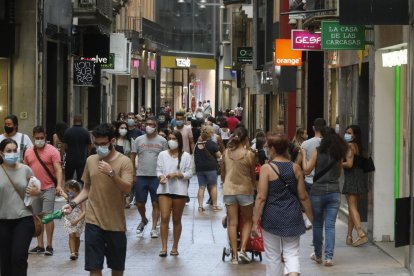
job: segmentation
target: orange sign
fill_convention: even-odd
[[[275,65],[280,66],[302,66],[302,51],[296,50],[292,50],[291,47],[291,40],[289,39],[276,39],[275,42],[276,49],[275,52]]]

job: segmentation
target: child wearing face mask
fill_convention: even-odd
[[[85,228],[85,204],[83,203],[76,206],[71,213],[64,216],[64,223],[63,225],[69,235],[69,246],[71,254],[70,255],[70,260],[77,260],[79,255],[80,237],[83,232]],[[64,190],[61,194],[68,202],[72,201],[81,191],[82,187],[81,183],[75,180],[71,180],[65,183]]]

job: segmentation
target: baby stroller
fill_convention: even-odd
[[[262,235],[260,225],[260,220],[259,222],[258,232],[259,236],[258,237],[254,237],[250,236],[246,246],[246,252],[250,252],[251,254],[251,260],[254,261],[255,257],[259,257],[259,260],[262,261],[262,252],[264,252],[264,248]],[[241,214],[239,214],[239,220],[237,238],[237,246],[239,251],[240,249],[240,243],[241,243],[240,239],[243,226],[243,220]],[[222,261],[224,262],[226,258],[227,257],[231,256],[232,251],[231,249],[230,242],[229,240],[227,246],[223,248],[222,257]],[[222,219],[223,228],[227,228],[227,216]]]

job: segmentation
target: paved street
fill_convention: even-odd
[[[150,228],[146,229],[143,237],[138,237],[135,232],[139,216],[135,207],[127,210],[128,246],[125,275],[241,275],[265,275],[265,269],[264,262],[255,261],[249,264],[230,265],[228,256],[225,263],[221,260],[223,249],[227,242],[226,231],[222,226],[221,221],[226,211],[214,212],[206,208],[206,213],[198,213],[197,208],[196,195],[198,186],[196,181],[193,177],[190,186],[191,203],[185,207],[183,218],[183,231],[179,247],[180,256],[163,258],[157,257],[161,247],[161,239],[151,239],[149,234]],[[386,254],[374,245],[369,244],[359,248],[350,247],[345,244],[346,226],[343,222],[337,221],[335,265],[329,268],[311,262],[308,258],[312,250],[311,245],[311,231],[307,232],[301,239],[301,263],[302,275],[409,275],[408,271],[398,262]],[[82,237],[80,257],[78,261],[70,261],[66,235],[63,229],[61,221],[56,221],[54,244],[55,254],[51,257],[40,255],[30,255],[29,260],[29,270],[28,275],[36,276],[57,275],[85,275],[84,262],[83,235]],[[104,269],[104,275],[110,275],[110,270]],[[57,203],[56,208],[60,207],[63,203]],[[150,208],[146,212],[150,217]],[[32,246],[37,245],[33,239]],[[170,245],[172,234],[170,230]]]

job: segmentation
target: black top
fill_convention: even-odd
[[[213,140],[209,140],[204,143],[205,147],[201,149],[198,147],[198,143],[195,147],[194,158],[196,168],[196,172],[209,171],[217,170],[217,160],[215,156],[215,155],[219,150],[218,144],[212,141]]]
[[[79,125],[74,125],[74,126],[66,130],[63,136],[62,142],[67,145],[66,152],[66,162],[71,165],[84,165],[86,161],[87,157],[87,147],[91,144],[91,140],[90,133],[86,129]]]
[[[135,128],[133,129],[128,131],[127,139],[128,138],[130,140],[134,140],[138,137],[144,134],[143,133],[143,132],[137,128]]]
[[[258,163],[261,165],[265,164],[265,161],[268,160],[268,159],[264,150],[265,149],[260,149],[262,150],[258,150]]]
[[[191,127],[193,128],[191,129],[192,131],[194,144],[197,143],[198,140],[201,134],[201,132],[200,128]]]

